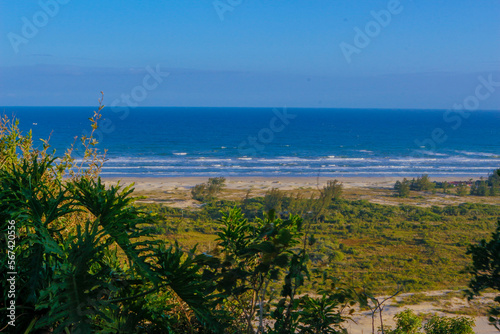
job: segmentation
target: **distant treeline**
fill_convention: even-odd
[[[399,197],[407,197],[410,195],[410,191],[431,191],[436,192],[436,189],[442,189],[443,193],[450,194],[454,193],[456,195],[461,196],[465,196],[469,195],[474,196],[500,196],[500,169],[495,170],[486,178],[481,177],[480,180],[459,181],[443,182],[431,181],[428,175],[423,175],[415,179],[409,180],[405,178],[401,181],[396,181],[395,186],[394,184],[395,195]]]

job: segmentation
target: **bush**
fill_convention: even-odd
[[[415,180],[414,178],[411,182],[410,187],[411,190],[420,191],[428,191],[434,189],[435,185],[434,183],[430,181],[430,179],[428,175],[425,174],[420,177],[419,177]]]
[[[481,181],[476,181],[471,187],[471,189],[470,194],[474,196],[487,196],[491,193],[490,192],[487,182],[484,180],[479,180]]]
[[[424,325],[425,334],[474,334],[473,328],[474,326],[474,320],[466,317],[457,317],[453,318],[449,317],[442,317],[435,315]],[[396,325],[396,329],[387,331],[387,334],[421,334],[422,318],[414,313],[412,310],[407,309],[395,315]]]
[[[482,291],[489,288],[500,291],[500,220],[499,218],[496,230],[492,235],[492,239],[488,242],[484,239],[477,245],[473,245],[469,246],[467,253],[472,255],[472,265],[467,271],[473,276],[469,284],[470,289],[469,294],[470,298],[477,295]],[[489,322],[500,331],[500,295],[495,298],[497,306],[491,307],[489,311],[490,315]]]
[[[394,184],[395,196],[396,196],[404,198],[408,197],[410,193],[410,183],[405,177],[402,182],[400,181],[396,181],[395,186]]]
[[[470,318],[464,317],[458,317],[454,318],[446,317],[440,317],[435,315],[426,323],[424,327],[426,334],[474,334],[473,328],[474,324],[474,320]]]
[[[460,183],[456,188],[456,194],[459,196],[465,196],[469,193],[468,188],[465,183]]]
[[[477,181],[472,185],[470,194],[476,196],[496,196],[500,195],[500,169],[497,169],[485,179],[482,178],[478,181]]]
[[[336,200],[340,199],[342,197],[343,189],[343,184],[337,180],[329,180],[328,182],[327,180],[327,185],[323,188],[322,195],[326,197],[331,199]]]
[[[395,315],[394,318],[396,321],[396,330],[388,330],[386,334],[418,334],[422,333],[419,330],[422,325],[422,319],[418,316],[410,309],[405,309],[405,310]]]
[[[267,212],[273,209],[276,213],[281,211],[283,202],[285,198],[285,194],[278,189],[276,188],[272,188],[272,189],[266,192],[264,199],[264,210]]]
[[[215,199],[216,197],[222,190],[225,186],[226,179],[223,177],[217,177],[215,178],[209,178],[208,183],[199,184],[194,186],[191,191],[192,198],[201,202],[210,201]]]

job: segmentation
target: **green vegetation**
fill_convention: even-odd
[[[209,178],[208,183],[199,184],[194,187],[191,192],[193,199],[203,202],[213,200],[221,191],[225,187],[225,183],[226,179],[223,177],[218,177],[214,178]]]
[[[394,184],[394,189],[396,193],[396,196],[405,198],[409,196],[410,192],[410,181],[409,181],[405,178],[404,177],[403,181],[396,181],[395,186]]]
[[[407,309],[399,313],[394,317],[396,321],[396,329],[387,331],[386,334],[452,334],[474,334],[473,328],[474,322],[472,319],[464,317],[454,317],[456,318],[433,316],[423,327],[424,331],[421,331],[422,325],[422,318],[415,314],[411,310]]]
[[[280,215],[292,214],[301,216],[304,221],[303,225],[308,227],[308,236],[318,241],[310,248],[310,260],[314,266],[335,277],[342,277],[360,285],[369,283],[376,293],[386,293],[404,280],[407,291],[419,291],[433,289],[458,289],[466,287],[469,276],[459,273],[469,262],[466,252],[467,245],[485,238],[495,227],[500,207],[486,204],[464,204],[425,208],[406,205],[395,206],[370,203],[363,200],[343,200],[331,201],[327,207],[320,205],[320,197],[313,199],[291,194],[282,198]],[[251,221],[264,218],[265,198],[255,197],[240,202],[224,200],[210,202],[198,210],[183,210],[182,217],[179,209],[168,209],[155,205],[145,205],[144,209],[156,214],[154,229],[158,237],[172,240],[182,238],[187,247],[199,243],[201,248],[208,251],[212,248],[213,236],[220,228],[221,211],[226,212],[235,206],[241,209],[246,218]],[[201,233],[193,236],[193,232]]]
[[[106,189],[98,176],[101,161],[92,138],[82,138],[84,163],[76,165],[70,151],[57,163],[52,154],[47,153],[48,144],[40,151],[33,148],[30,134],[22,136],[16,123],[3,119],[0,128],[0,175],[0,234],[6,237],[1,239],[0,266],[16,272],[15,287],[7,279],[12,275],[2,270],[1,290],[2,328],[15,324],[15,331],[21,333],[59,332],[74,333],[186,332],[201,326],[209,330],[220,331],[222,327],[213,295],[213,284],[202,277],[199,263],[202,256],[180,250],[176,245],[169,245],[151,238],[147,228],[151,223],[151,217],[135,207],[128,188],[114,187]],[[98,116],[91,119],[94,130]]]
[[[424,174],[416,179],[417,180],[413,179],[410,183],[410,190],[419,191],[428,191],[434,189],[435,185],[435,184],[431,182],[429,176]]]
[[[442,300],[444,296],[429,296],[423,293],[415,293],[413,294],[403,298],[402,300],[397,303],[400,305],[417,305],[426,302],[434,302],[438,300]]]
[[[471,186],[470,194],[476,196],[500,196],[500,169],[496,170],[489,176],[487,180],[485,180],[482,178]]]
[[[472,264],[469,268],[469,272],[472,276],[472,278],[469,285],[470,289],[469,293],[471,298],[486,289],[493,289],[500,293],[500,219],[499,219],[496,231],[493,233],[490,241],[482,240],[478,245],[471,245],[468,249],[468,254],[472,254]],[[489,312],[490,315],[489,320],[491,324],[500,331],[500,294],[495,298],[496,306],[492,306]]]
[[[58,164],[53,155],[33,148],[30,135],[23,136],[15,123],[2,122],[0,144],[3,148],[0,157],[0,233],[6,237],[1,239],[0,266],[17,272],[15,290],[11,288],[6,272],[2,271],[2,296],[1,309],[11,316],[17,332],[91,333],[254,333],[257,320],[259,333],[292,333],[299,329],[305,333],[339,333],[346,318],[343,313],[358,301],[357,294],[334,279],[322,275],[323,281],[312,296],[300,293],[306,279],[319,276],[309,269],[308,247],[314,243],[302,229],[302,218],[291,215],[285,219],[277,218],[272,210],[267,217],[249,222],[237,207],[220,216],[215,248],[209,253],[198,253],[195,247],[186,252],[175,243],[170,243],[154,236],[154,215],[133,204],[132,189],[118,186],[106,188],[99,177],[100,159],[92,138],[84,138],[84,162],[75,171],[70,152]],[[222,178],[208,184],[221,185]],[[167,209],[159,211],[165,214],[176,213]],[[10,305],[15,305],[14,311],[9,310]]]
[[[472,196],[500,196],[500,169],[496,169],[487,179],[482,178],[478,181],[472,182],[472,178],[469,182],[455,182],[455,184],[451,184],[446,181],[442,182],[432,182],[427,174],[410,181],[405,178],[401,181],[397,180],[394,186],[395,196],[404,198],[409,197],[410,191],[427,191],[431,190],[435,193],[435,188],[443,189],[443,194],[449,194],[451,193],[450,189],[455,188],[455,194],[458,196],[465,196],[469,194]],[[470,191],[467,185],[468,183],[470,186]]]
[[[285,200],[286,200],[286,196],[283,192],[278,189],[274,188],[272,188],[272,189],[266,192],[263,202],[263,208],[265,212],[272,210],[279,212],[282,210],[282,205]]]
[[[388,334],[421,334],[420,329],[422,325],[422,319],[416,315],[410,309],[405,309],[405,310],[395,315],[394,319],[396,320],[396,329],[387,331]]]
[[[342,197],[343,189],[343,184],[336,180],[329,180],[331,181],[327,181],[327,185],[324,187],[322,195],[326,197],[334,200],[338,200]]]
[[[465,196],[470,193],[469,192],[468,188],[464,183],[460,183],[456,188],[456,195],[461,196]]]
[[[424,329],[427,334],[446,334],[450,333],[459,334],[474,334],[473,327],[475,322],[471,319],[466,317],[457,317],[453,318],[449,317],[442,317],[435,315],[425,324]]]

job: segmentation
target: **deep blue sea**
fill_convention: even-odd
[[[100,150],[107,149],[107,159],[102,172],[103,176],[155,177],[166,176],[414,176],[425,174],[432,176],[485,176],[500,165],[500,111],[478,111],[463,113],[441,110],[328,109],[258,108],[188,108],[158,107],[119,109],[105,107],[97,135]],[[94,107],[3,107],[3,114],[17,117],[24,132],[32,129],[34,139],[51,137],[50,143],[61,156],[77,136],[91,132],[89,119],[93,114]]]

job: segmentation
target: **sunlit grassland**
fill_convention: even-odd
[[[494,229],[500,213],[500,206],[481,203],[423,207],[415,205],[415,198],[399,199],[399,205],[370,203],[366,200],[352,199],[362,194],[377,199],[374,194],[389,196],[384,191],[348,190],[345,199],[333,202],[319,221],[308,221],[308,215],[304,215],[306,230],[318,240],[310,248],[310,260],[314,268],[347,280],[356,286],[367,286],[379,293],[393,291],[398,284],[404,284],[406,291],[417,291],[441,289],[461,289],[466,287],[470,276],[462,272],[471,261],[466,254],[467,246],[489,236]],[[195,208],[171,208],[164,204],[144,204],[148,210],[156,215],[155,229],[157,237],[175,241],[187,248],[197,245],[199,250],[209,252],[214,251],[219,214],[235,206],[240,206],[250,221],[263,215],[264,196],[257,196],[246,202],[239,192],[232,200],[216,200]],[[284,200],[281,210],[287,213],[295,201],[308,201],[307,197],[315,190],[309,189],[302,199]],[[421,194],[417,195],[428,199],[439,194]],[[312,287],[316,282],[309,282],[305,287]]]

